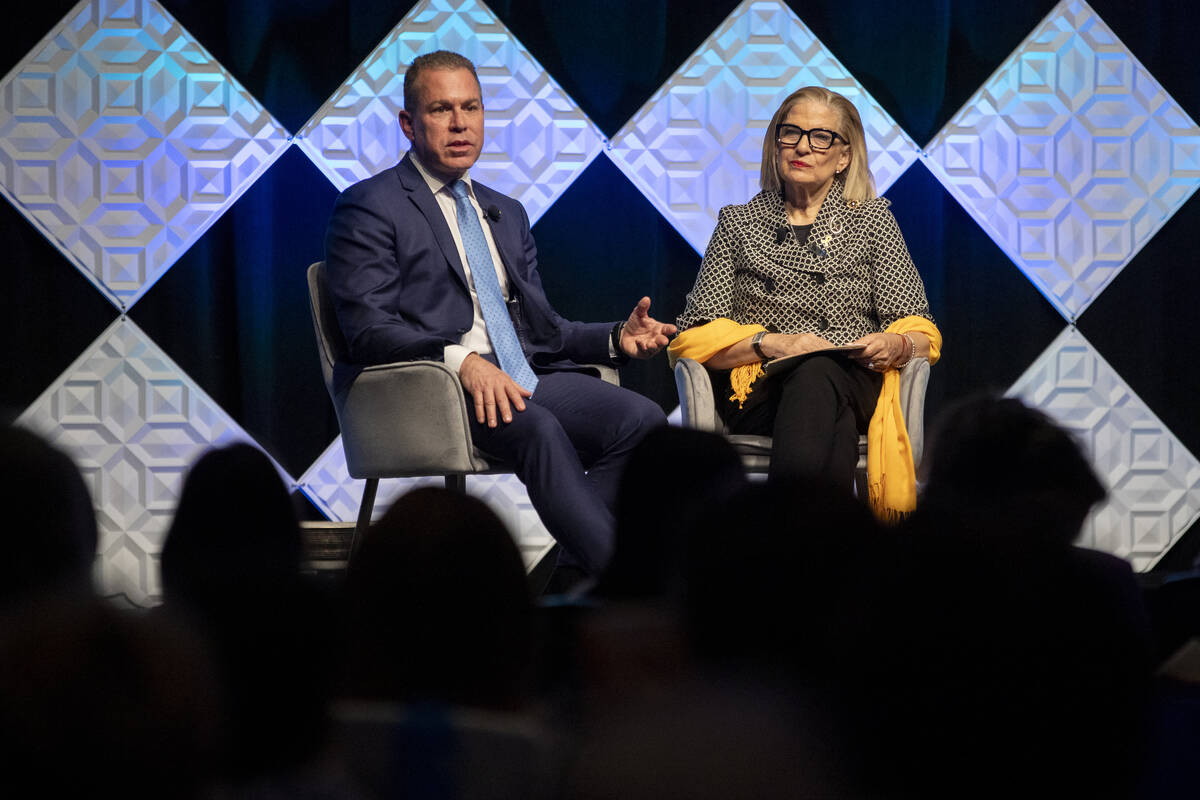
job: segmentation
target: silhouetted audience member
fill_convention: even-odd
[[[686,600],[688,637],[699,659],[715,664],[726,663],[798,672],[810,680],[837,668],[829,662],[843,647],[847,621],[860,619],[863,575],[859,566],[865,555],[877,549],[881,533],[869,509],[843,489],[816,480],[749,485],[698,526],[688,548]]]
[[[328,731],[327,707],[331,692],[335,659],[332,651],[333,599],[300,574],[302,543],[298,523],[286,489],[270,460],[253,446],[240,443],[208,451],[190,468],[161,556],[165,609],[194,624],[211,641],[222,680],[230,697],[229,746],[225,760],[228,779],[234,784],[261,779],[265,775],[281,775],[312,763],[325,744]]]
[[[1186,572],[1168,573],[1161,584],[1147,590],[1146,599],[1155,634],[1155,661],[1160,664],[1166,661],[1191,639],[1200,638],[1200,569],[1195,568]]]
[[[484,503],[472,497],[436,488],[418,488],[401,497],[371,528],[349,568],[345,587],[347,632],[344,696],[358,700],[437,704],[499,710],[519,709],[527,699],[531,653],[531,601],[521,554],[504,524]]]
[[[42,598],[35,608],[24,607],[0,616],[0,795],[7,797],[81,797],[176,798],[207,797],[218,776],[215,768],[220,733],[219,716],[222,700],[206,649],[198,639],[161,616],[118,611],[99,599],[57,594]]]
[[[1110,555],[1072,546],[1091,507],[1106,493],[1075,440],[1046,416],[1015,399],[977,397],[951,408],[936,426],[926,458],[927,483],[918,511],[876,555],[881,579],[873,588],[876,617],[861,638],[856,662],[865,665],[855,711],[864,769],[887,786],[912,794],[1010,796],[1029,792],[1083,796],[1129,796],[1138,764],[1150,647],[1145,611],[1129,563]]]
[[[584,660],[588,699],[566,772],[563,797],[582,798],[854,796],[853,776],[847,775],[838,750],[843,737],[830,703],[824,697],[832,676],[838,672],[847,623],[861,616],[856,563],[880,534],[870,510],[844,492],[819,482],[751,483],[723,496],[699,494],[686,500],[701,508],[676,541],[684,664],[669,673],[655,642],[642,637],[623,644],[620,611],[601,606],[585,628]],[[709,477],[720,476],[724,460],[691,450],[690,457],[717,465]],[[703,446],[707,437],[694,437],[688,445]],[[603,648],[596,644],[597,629],[604,634]]]
[[[3,510],[5,537],[5,575],[0,584],[0,608],[12,601],[48,590],[90,593],[92,586],[91,577],[98,539],[94,508],[88,488],[80,472],[70,458],[37,435],[23,428],[0,427],[0,506]]]
[[[1089,510],[1108,495],[1074,437],[1041,412],[1025,405],[1019,399],[982,396],[964,400],[945,412],[930,435],[930,447],[924,463],[925,483],[920,505],[924,512],[954,520],[958,531],[976,537],[997,537],[999,544],[1012,543],[1020,549],[1061,548],[1076,541]]]
[[[595,593],[609,599],[646,600],[680,593],[684,552],[698,522],[707,519],[746,483],[740,459],[725,437],[712,433],[665,425],[649,433],[635,449],[621,478],[616,507],[616,538],[613,558]]]
[[[299,572],[303,550],[297,518],[286,489],[268,457],[250,444],[237,443],[207,451],[193,464],[185,479],[181,496],[160,556],[164,593],[168,601],[207,602],[212,595],[225,596],[227,584],[232,591],[243,591],[265,580],[290,582]]]
[[[582,688],[593,694],[637,694],[647,685],[678,680],[687,658],[682,639],[681,613],[686,552],[698,525],[706,520],[746,483],[740,458],[724,436],[685,428],[664,426],[649,433],[633,451],[620,481],[616,505],[616,533],[613,559],[596,588],[579,602],[544,602],[539,609],[539,663],[542,668],[541,685],[557,702],[555,708],[566,717],[564,724],[571,728]]]

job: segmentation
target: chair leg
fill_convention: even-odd
[[[445,475],[445,485],[447,490],[462,493],[466,493],[466,474]]]
[[[868,476],[865,467],[855,469],[854,476],[853,485],[855,497],[860,501],[866,503],[868,499],[869,488],[868,483]]]
[[[379,479],[367,479],[365,483],[355,528],[353,532],[347,559],[347,564],[353,558],[370,524],[374,504],[379,483]]]

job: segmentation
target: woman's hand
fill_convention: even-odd
[[[794,355],[798,355],[834,347],[832,343],[819,336],[810,333],[788,334],[770,333],[763,337],[760,345],[766,355],[771,359]]]
[[[912,353],[912,345],[904,335],[889,333],[872,333],[861,338],[850,344],[863,347],[861,352],[853,356],[854,360],[867,369],[882,372],[890,368],[898,368],[907,363]]]
[[[759,344],[766,358],[773,359],[785,356],[801,354],[832,347],[832,343],[816,335],[807,333],[795,334],[786,334],[768,333],[761,340]],[[745,364],[758,362],[762,360],[751,344],[753,337],[748,337],[716,353],[705,362],[706,366],[715,369],[727,369]]]

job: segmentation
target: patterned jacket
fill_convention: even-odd
[[[869,333],[880,332],[897,319],[913,315],[932,319],[922,281],[909,254],[887,200],[879,197],[854,207],[842,200],[842,183],[835,180],[815,219],[806,242],[799,242],[787,219],[781,195],[762,191],[745,204],[722,207],[694,286],[677,323],[681,331],[723,316],[742,324],[757,323],[779,333],[816,333],[836,345],[847,344]]]

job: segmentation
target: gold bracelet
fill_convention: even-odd
[[[916,344],[914,339],[907,333],[900,333],[901,336],[908,341],[910,348],[909,357],[901,364],[897,365],[896,369],[902,369],[910,363],[916,357]]]

